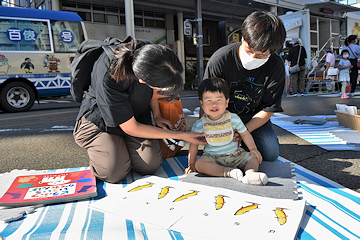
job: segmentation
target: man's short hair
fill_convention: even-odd
[[[241,29],[243,39],[247,42],[250,48],[255,51],[266,52],[268,49],[272,54],[282,49],[285,39],[286,35],[286,31],[282,21],[280,18],[272,13],[263,11],[255,11],[248,16],[243,23]]]
[[[202,100],[204,92],[219,92],[224,94],[226,99],[228,99],[230,95],[230,92],[229,87],[224,79],[217,77],[212,77],[210,78],[205,79],[199,84],[198,88],[198,92],[199,100],[203,101]]]

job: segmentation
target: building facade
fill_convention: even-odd
[[[68,11],[77,13],[84,21],[89,38],[102,40],[109,36],[123,39],[128,35],[126,22],[127,12],[126,4],[132,3],[133,7],[133,19],[136,38],[150,40],[154,42],[166,45],[175,51],[184,65],[196,59],[197,52],[196,23],[193,21],[192,36],[184,36],[184,22],[187,18],[192,21],[196,19],[196,3],[201,2],[202,37],[203,42],[202,47],[204,60],[208,58],[219,48],[227,44],[241,40],[240,26],[247,15],[256,10],[270,11],[280,16],[292,11],[298,11],[314,4],[320,3],[324,1],[316,0],[214,0],[120,0],[115,1],[110,0],[7,0],[1,2],[4,5]],[[321,12],[320,8],[313,7],[312,13],[316,15],[337,19],[342,18],[341,14],[345,11],[332,13]],[[338,6],[356,5],[356,0],[330,1]],[[317,45],[312,44],[311,51],[319,51],[324,40],[320,39]],[[337,25],[339,36],[341,33],[340,29],[346,29],[346,26]],[[312,43],[314,37],[311,36]]]

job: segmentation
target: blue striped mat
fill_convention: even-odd
[[[293,122],[282,120],[277,119],[288,117],[287,115],[279,114],[275,114],[271,119],[272,123],[284,129],[305,140],[326,150],[334,151],[335,150],[349,150],[360,151],[360,149],[347,143],[346,141],[335,136],[329,131],[350,132],[358,132],[356,131],[339,125],[338,121],[328,121],[322,125],[298,124],[294,124]],[[328,117],[336,118],[336,115],[331,115],[329,116],[313,116],[313,117],[325,119]]]
[[[155,240],[183,240],[199,240],[199,236],[193,236],[160,228],[152,225],[131,221],[116,215],[100,212],[89,208],[90,204],[106,196],[110,196],[118,189],[119,184],[110,184],[98,181],[98,197],[89,200],[51,205],[39,208],[34,213],[30,214],[19,220],[6,224],[0,223],[0,236],[7,240],[32,239],[69,239],[73,240],[80,239],[92,239],[96,240],[121,239],[138,240],[136,239]],[[301,240],[316,239],[360,239],[360,194],[344,187],[330,180],[308,170],[294,163],[296,173],[299,196],[307,201],[308,207],[296,238]],[[187,164],[187,156],[165,159],[162,166],[155,175],[177,180],[183,176],[183,172]],[[125,180],[119,185],[123,187],[143,176],[133,173],[129,173]],[[86,168],[53,170],[53,172],[59,172],[81,170]],[[279,157],[278,162],[288,162],[283,158]]]

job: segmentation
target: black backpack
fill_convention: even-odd
[[[101,54],[105,51],[109,58],[111,62],[114,58],[114,52],[115,48],[125,43],[129,43],[132,39],[129,35],[125,40],[121,40],[117,38],[108,37],[104,41],[91,39],[86,40],[81,43],[71,64],[71,87],[70,91],[74,101],[81,103],[84,97],[84,92],[88,90],[91,83],[91,74],[93,67],[94,63],[97,61]]]

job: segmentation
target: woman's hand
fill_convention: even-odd
[[[165,126],[165,129],[153,126],[143,124],[136,121],[135,117],[132,118],[125,122],[119,125],[125,133],[131,136],[143,138],[154,139],[171,138],[175,139],[179,139],[195,144],[199,145],[203,145],[207,144],[206,140],[200,138],[205,136],[205,133],[196,133],[190,132],[176,131],[168,130]],[[166,120],[164,122],[168,122],[171,127],[171,123]]]
[[[187,174],[191,173],[192,172],[196,172],[195,163],[190,163],[188,167],[185,169],[184,173]]]
[[[206,145],[207,143],[206,139],[205,138],[206,133],[202,133],[186,132],[176,132],[182,134],[180,139],[181,139],[187,142],[198,145]],[[176,138],[175,135],[174,138]]]
[[[182,132],[181,132],[179,133],[185,133],[185,134],[181,139],[190,143],[196,144],[199,145],[203,145],[207,144],[206,140],[205,139],[205,134],[203,133]],[[157,126],[167,130],[174,128],[170,121],[159,116],[155,119],[154,119]],[[178,138],[174,136],[173,138]]]
[[[166,119],[161,117],[162,116],[159,116],[155,118],[154,119],[156,126],[157,126],[164,129],[168,129],[169,126],[170,129],[174,128],[170,121]]]

